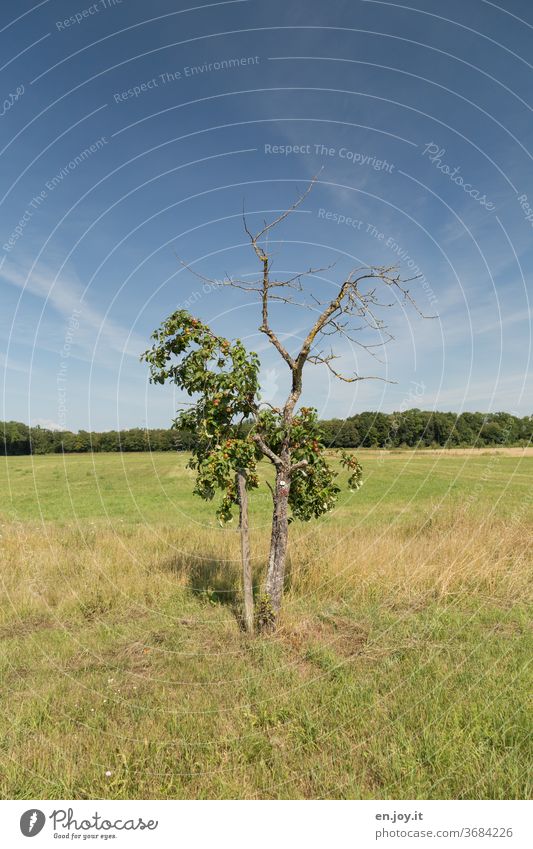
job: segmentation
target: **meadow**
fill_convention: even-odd
[[[316,522],[291,524],[289,570],[282,624],[276,634],[246,638],[234,613],[239,600],[239,542],[236,523],[221,529],[214,508],[192,495],[193,479],[184,454],[158,453],[0,457],[0,681],[0,797],[21,799],[118,798],[531,798],[531,727],[533,452],[530,448],[480,451],[359,451],[366,483],[358,493],[342,492],[336,511]],[[271,498],[265,486],[250,499],[255,581],[260,586],[268,544]]]

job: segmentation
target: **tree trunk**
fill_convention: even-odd
[[[237,481],[239,508],[242,570],[242,578],[244,609],[244,622],[245,628],[248,634],[253,634],[254,626],[254,610],[252,576],[249,540],[248,511],[248,494],[246,488],[246,474],[243,470],[239,469],[237,473]]]
[[[288,540],[288,505],[289,483],[287,472],[281,469],[277,469],[274,497],[274,509],[272,523],[272,530],[268,569],[266,583],[266,593],[270,604],[273,617],[272,627],[275,626],[280,610],[283,595],[286,557]]]

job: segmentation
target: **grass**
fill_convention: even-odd
[[[2,458],[0,481],[5,496],[0,507],[2,593],[0,603],[0,796],[10,798],[530,798],[531,794],[531,557],[531,486],[533,459],[528,452],[442,454],[361,451],[366,481],[360,493],[343,495],[334,514],[314,523],[292,525],[288,582],[282,627],[274,636],[247,639],[239,629],[232,609],[239,587],[238,536],[234,528],[221,530],[214,519],[214,508],[191,496],[192,483],[183,456],[160,454]],[[269,491],[252,499],[254,568],[259,585],[268,544]]]

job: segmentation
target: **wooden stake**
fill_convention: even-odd
[[[254,606],[253,597],[252,574],[250,555],[248,518],[248,494],[246,488],[246,472],[240,468],[237,473],[237,482],[239,506],[241,547],[244,609],[244,620],[245,628],[248,634],[253,634],[254,628]]]

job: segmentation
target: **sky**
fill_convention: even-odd
[[[311,297],[328,300],[354,266],[399,265],[422,314],[401,301],[383,312],[393,338],[372,359],[357,343],[333,339],[338,369],[381,378],[342,384],[323,366],[306,366],[302,403],[318,407],[321,417],[342,417],[365,410],[423,409],[500,411],[531,415],[531,269],[533,265],[533,176],[531,146],[533,8],[527,0],[413,1],[413,5],[378,0],[177,2],[166,0],[69,0],[3,0],[0,21],[2,96],[0,111],[0,369],[2,377],[2,419],[74,430],[169,426],[182,399],[175,387],[150,386],[146,364],[139,361],[154,329],[175,309],[188,309],[224,336],[241,339],[260,355],[263,399],[281,404],[288,387],[288,370],[259,329],[259,308],[253,294],[223,285],[225,279],[255,279],[259,265],[242,226],[243,203],[252,230],[290,206],[316,174],[318,179],[302,206],[270,235],[273,274],[290,276],[310,268],[324,268],[305,280]],[[316,314],[278,303],[272,311],[272,324],[291,352],[295,352]]]

